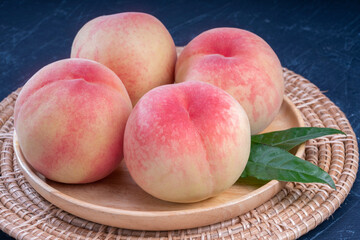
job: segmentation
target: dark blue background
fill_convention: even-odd
[[[210,28],[227,26],[247,29],[259,35],[267,41],[278,55],[283,65],[310,80],[322,90],[327,91],[326,95],[345,112],[357,135],[360,137],[360,3],[341,1],[336,2],[320,1],[234,1],[227,2],[215,1],[99,1],[70,1],[0,1],[0,99],[4,98],[13,91],[24,84],[37,70],[53,61],[69,57],[72,41],[79,29],[88,21],[97,16],[127,11],[140,11],[149,13],[157,17],[168,29],[177,45],[184,45],[201,32]],[[359,180],[357,180],[351,192],[343,204],[329,219],[312,231],[305,235],[300,239],[360,239],[360,213],[359,209],[360,189]],[[5,234],[0,232],[0,239],[7,239]]]

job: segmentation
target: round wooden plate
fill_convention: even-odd
[[[274,180],[269,182],[248,178],[238,180],[232,187],[216,197],[196,203],[184,204],[166,202],[155,198],[145,192],[135,184],[123,163],[110,175],[104,179],[94,183],[77,185],[63,184],[48,180],[43,176],[35,171],[26,161],[19,146],[16,134],[14,132],[14,149],[21,169],[25,177],[34,189],[47,200],[65,211],[88,220],[111,226],[139,230],[170,230],[192,228],[212,224],[230,219],[253,209],[268,200],[281,190],[285,183]],[[285,96],[280,112],[277,117],[264,132],[287,129],[287,128],[305,126],[300,114],[292,102]],[[305,149],[304,143],[293,151],[298,157],[302,157]]]

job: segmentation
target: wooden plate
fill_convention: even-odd
[[[48,180],[34,170],[25,160],[18,143],[16,133],[14,133],[14,149],[21,169],[25,177],[34,189],[47,200],[65,211],[88,220],[107,225],[129,229],[146,230],[170,230],[192,228],[212,224],[230,219],[253,209],[268,200],[281,190],[285,183],[273,180],[269,182],[252,179],[242,179],[235,183],[232,187],[216,197],[196,203],[186,204],[171,203],[157,199],[148,194],[138,187],[132,179],[123,162],[110,176],[102,180],[89,184],[73,185],[63,184]],[[301,116],[291,101],[285,96],[279,115],[265,131],[270,131],[286,129],[292,127],[305,126]],[[294,152],[297,156],[302,157],[305,147],[301,145]]]

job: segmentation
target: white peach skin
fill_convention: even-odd
[[[123,156],[123,136],[127,119],[130,114],[132,107],[130,99],[122,82],[111,70],[97,62],[84,59],[66,59],[49,64],[37,72],[23,87],[16,101],[14,119],[20,147],[28,163],[39,172],[49,179],[65,183],[89,183],[103,178],[109,174],[118,166]]]
[[[176,71],[175,82],[182,82],[192,80],[207,82],[223,89],[233,96],[243,107],[248,115],[251,127],[251,133],[254,134],[258,133],[265,129],[273,120],[278,113],[283,100],[284,90],[284,83],[281,64],[277,56],[268,44],[260,37],[250,32],[235,28],[216,28],[204,32],[193,39],[184,49],[178,59],[176,66]]]
[[[250,127],[246,113],[238,102],[224,91],[207,83],[197,82],[188,82],[180,84],[168,85],[155,88],[144,95],[132,111],[126,126],[124,140],[124,159],[131,175],[136,182],[143,190],[156,197],[167,201],[178,202],[196,202],[217,195],[231,186],[240,176],[248,160],[250,148]]]
[[[165,84],[173,83],[174,79],[174,72],[176,60],[176,51],[174,42],[170,34],[163,24],[156,18],[148,14],[136,12],[126,12],[122,13],[98,17],[90,21],[83,26],[77,34],[72,45],[71,58],[84,58],[94,60],[103,64],[115,72],[123,82],[128,92],[133,105],[148,91],[155,87]]]

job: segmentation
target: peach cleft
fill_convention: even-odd
[[[216,28],[204,32],[193,39],[182,51],[176,64],[175,82],[193,81],[192,80],[207,82],[214,85],[224,90],[234,97],[243,107],[248,115],[251,127],[251,133],[256,134],[262,131],[274,120],[280,109],[283,100],[284,90],[284,83],[282,69],[280,62],[277,56],[270,46],[261,38],[255,34],[241,29],[233,28]]]
[[[217,195],[233,185],[240,176],[248,160],[250,149],[250,127],[248,117],[239,103],[226,92],[210,84],[193,81],[183,83],[160,86],[150,91],[143,96],[132,111],[126,126],[124,140],[124,159],[127,167],[132,177],[139,186],[148,193],[162,200],[185,203],[200,201]]]
[[[31,166],[50,180],[66,183],[89,183],[103,178],[112,172],[118,165],[123,157],[123,136],[127,119],[132,109],[131,101],[122,82],[111,70],[97,62],[84,59],[65,59],[50,64],[44,67],[28,80],[22,89],[15,104],[15,127],[20,147],[26,159]]]
[[[116,73],[123,82],[128,92],[133,105],[148,91],[153,88],[161,85],[173,83],[176,59],[176,51],[174,42],[170,34],[166,28],[158,19],[151,15],[145,13],[135,12],[126,12],[98,17],[86,23],[77,34],[73,42],[71,53],[71,58],[84,58],[93,60],[101,63],[108,67]]]

